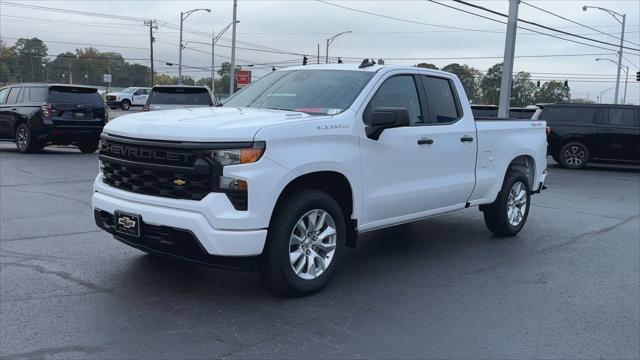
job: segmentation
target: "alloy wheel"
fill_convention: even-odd
[[[585,157],[585,152],[581,147],[577,145],[573,145],[564,150],[563,156],[565,161],[567,165],[572,166],[579,167],[584,163]]]
[[[335,222],[329,213],[320,209],[314,209],[304,214],[296,223],[291,234],[289,242],[289,254],[291,267],[296,275],[305,280],[310,280],[315,279],[324,273],[330,265],[334,257],[337,243],[337,235]]]
[[[527,208],[527,193],[526,186],[521,182],[519,181],[514,183],[509,192],[508,200],[507,205],[507,217],[509,222],[512,226],[516,226],[520,225],[526,214]]]
[[[27,129],[24,127],[20,127],[17,132],[16,135],[16,144],[20,151],[24,151],[27,148],[29,140],[29,135]]]

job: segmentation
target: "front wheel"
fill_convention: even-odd
[[[120,105],[121,109],[127,111],[129,110],[131,106],[131,102],[128,100],[123,100]]]
[[[308,295],[319,290],[326,285],[334,273],[345,250],[346,228],[344,214],[336,201],[326,193],[318,190],[305,189],[288,196],[278,207],[268,233],[267,243],[261,260],[260,269],[268,284],[281,295],[288,297]]]
[[[515,236],[523,227],[527,219],[530,207],[530,186],[526,177],[522,172],[516,171],[510,171],[505,180],[501,190],[494,203],[482,208],[485,223],[488,229],[497,236],[506,237]]]

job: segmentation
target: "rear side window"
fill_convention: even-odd
[[[20,91],[20,88],[18,87],[14,87],[10,89],[7,99],[6,103],[9,104],[13,104],[17,103],[18,96]]]
[[[498,113],[498,109],[496,108],[475,107],[472,106],[472,114],[476,117],[497,117]]]
[[[560,122],[593,123],[594,117],[596,113],[596,108],[590,107],[564,107],[548,106],[544,108],[539,117],[540,120],[544,120],[548,122]]]
[[[25,95],[24,101],[36,102],[45,102],[46,98],[46,89],[43,87],[33,87],[29,88],[25,88],[28,90],[28,95]]]
[[[48,102],[52,103],[67,104],[77,104],[101,106],[103,103],[102,97],[98,93],[96,88],[92,88],[53,86],[49,90]]]
[[[394,108],[405,108],[409,110],[411,124],[421,123],[423,119],[416,85],[412,75],[403,75],[399,76],[394,76],[384,81],[368,105],[367,111],[373,112],[377,108],[391,107]]]
[[[155,105],[161,104],[176,105],[202,105],[211,106],[213,105],[211,97],[207,89],[201,88],[155,88],[152,92],[148,102]]]
[[[634,126],[634,117],[635,115],[633,109],[612,108],[608,110],[608,124],[614,126]],[[607,123],[606,119],[604,123]]]
[[[515,110],[511,109],[509,113],[509,117],[511,118],[520,119],[531,119],[531,118],[535,112],[535,109],[521,109]]]
[[[8,93],[9,89],[10,88],[3,88],[5,89],[0,89],[0,104],[4,104],[5,103],[5,99]]]
[[[449,80],[441,78],[426,76],[422,76],[426,94],[428,110],[431,118],[431,122],[437,124],[450,123],[456,121],[459,117],[460,113],[456,101],[456,95]]]

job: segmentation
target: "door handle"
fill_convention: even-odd
[[[460,139],[461,142],[471,142],[473,141],[473,137],[466,135],[461,138]]]
[[[600,128],[600,131],[605,132],[611,132],[614,131],[610,128]]]
[[[429,138],[422,138],[418,140],[417,141],[418,145],[422,145],[427,144],[429,145],[434,143],[434,140],[433,140]]]

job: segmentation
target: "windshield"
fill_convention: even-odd
[[[127,88],[126,88],[120,92],[124,93],[131,93],[137,88],[131,87]]]
[[[154,88],[148,102],[151,105],[167,104],[174,105],[197,105],[214,106],[210,94],[206,88],[186,88],[171,87],[167,88]]]
[[[227,100],[223,105],[229,107],[252,107],[298,111],[312,114],[337,114],[347,109],[372,77],[373,72],[337,70],[291,70],[274,72],[263,77]]]

